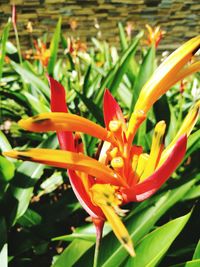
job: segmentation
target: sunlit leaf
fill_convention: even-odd
[[[195,260],[199,260],[200,262],[200,239],[195,249],[195,251],[192,259]]]
[[[6,52],[6,44],[8,39],[10,28],[11,22],[9,21],[6,25],[4,29],[3,30],[0,42],[0,52],[1,50],[0,57],[0,81],[2,77],[2,75],[4,60]]]
[[[66,263],[67,263],[67,267],[70,267],[74,265],[74,264],[94,243],[92,241],[80,240],[74,240],[63,252],[57,259],[53,265],[51,266],[54,267],[66,267]]]
[[[0,157],[0,180],[2,180],[6,182],[10,181],[13,177],[14,175],[15,167],[13,163],[7,159],[1,156]]]
[[[50,92],[48,85],[46,83],[33,73],[25,68],[21,66],[13,61],[11,61],[11,64],[16,72],[19,73],[24,82],[25,82],[32,85],[38,90],[44,94],[47,98],[49,98]]]
[[[164,255],[169,248],[172,243],[179,234],[184,227],[188,220],[190,216],[190,213],[186,215],[173,220],[162,226],[158,228],[154,231],[149,234],[140,242],[136,248],[136,257],[132,258],[129,258],[128,262],[125,265],[125,267],[134,267],[138,266],[143,267],[153,267],[157,265]]]

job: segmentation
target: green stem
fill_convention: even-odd
[[[178,131],[182,121],[183,112],[184,98],[184,97],[180,92],[178,104],[179,108],[179,112],[177,120],[177,131]]]
[[[21,49],[19,39],[17,28],[18,27],[14,26],[14,29],[16,41],[17,49],[19,57],[20,64],[22,67],[22,60]]]
[[[97,267],[98,265],[98,260],[99,252],[100,248],[101,238],[97,238],[96,236],[96,240],[95,251],[94,258],[93,267]]]
[[[23,63],[22,59],[21,50],[19,38],[18,33],[17,26],[15,25],[13,25],[15,34],[17,49],[20,63],[21,67],[23,67]],[[22,79],[23,88],[26,89],[27,89],[27,86],[24,80]]]
[[[100,245],[102,237],[104,222],[105,221],[99,220],[93,220],[94,223],[96,228],[96,240],[95,249],[94,258],[93,267],[98,267],[98,262],[100,247]]]

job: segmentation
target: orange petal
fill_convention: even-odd
[[[50,149],[30,149],[26,151],[17,151],[13,150],[5,152],[4,151],[4,155],[10,157],[30,161],[37,162],[45,164],[56,167],[69,169],[84,172],[95,177],[97,181],[104,183],[109,183],[115,185],[121,185],[119,178],[115,172],[100,162],[96,160],[84,155],[80,153],[76,153],[67,151],[63,151]]]
[[[72,131],[70,132],[76,131],[85,133],[98,138],[104,140],[111,142],[115,142],[115,141],[111,133],[104,128],[89,120],[84,118],[77,115],[66,113],[58,112],[54,112],[52,113],[43,113],[27,119],[23,119],[19,121],[19,126],[27,130],[38,132],[55,131]]]

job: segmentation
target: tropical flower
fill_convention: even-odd
[[[48,65],[48,64],[50,57],[50,50],[51,49],[47,48],[46,44],[41,41],[36,41],[35,39],[34,44],[36,51],[34,57],[34,59],[39,60],[41,63],[43,67],[47,67]]]
[[[164,148],[165,121],[161,121],[156,124],[154,131],[150,153],[144,153],[142,147],[133,144],[133,140],[139,127],[145,119],[150,108],[171,86],[188,75],[200,69],[200,62],[194,63],[183,68],[196,51],[200,44],[200,36],[190,40],[184,44],[172,54],[162,63],[142,89],[138,100],[127,124],[119,105],[108,90],[105,91],[103,105],[105,128],[104,128],[89,120],[80,116],[68,113],[65,100],[65,91],[62,85],[49,76],[49,81],[51,89],[51,113],[43,113],[27,119],[20,120],[19,125],[25,129],[36,132],[56,131],[59,141],[62,150],[40,149],[29,149],[25,151],[9,151],[4,153],[5,156],[42,163],[52,166],[68,169],[69,178],[73,189],[79,201],[92,218],[97,230],[97,236],[101,235],[104,222],[107,218],[110,223],[115,234],[130,255],[135,256],[131,238],[120,218],[125,212],[121,206],[132,201],[142,201],[152,196],[173,173],[181,162],[185,154],[187,138],[197,121],[200,107],[200,100],[192,107],[175,137],[168,146]],[[84,155],[83,147],[81,143],[79,132],[91,135],[103,141],[98,149],[98,158],[92,158]]]
[[[131,35],[134,28],[134,26],[132,22],[128,21],[126,24],[125,30],[130,41],[131,38]]]
[[[75,39],[72,37],[71,37],[67,39],[68,47],[65,51],[65,53],[70,53],[75,59],[80,51],[81,52],[85,53],[87,51],[87,47],[86,43],[83,42],[79,39]]]
[[[162,38],[165,33],[166,32],[162,30],[161,31],[160,26],[158,26],[154,28],[153,29],[150,25],[146,24],[145,26],[146,26],[148,32],[147,37],[147,44],[150,45],[155,45],[156,49],[157,48]]]

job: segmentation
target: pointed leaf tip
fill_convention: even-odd
[[[103,108],[104,114],[104,118],[105,124],[108,129],[109,125],[109,124],[111,120],[121,120],[124,125],[125,123],[124,117],[122,111],[120,107],[115,99],[109,91],[108,89],[105,89],[104,95]]]
[[[54,112],[67,112],[66,99],[65,90],[63,86],[56,80],[51,77],[52,76],[46,75],[48,80],[51,92],[51,111]]]

